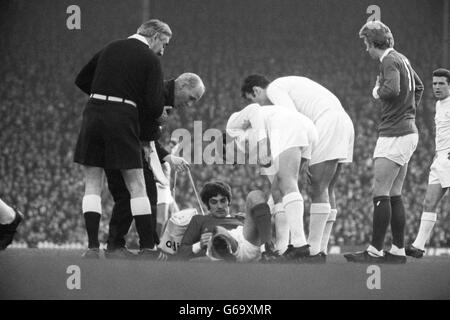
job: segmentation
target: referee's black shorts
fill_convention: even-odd
[[[129,169],[142,168],[141,145],[139,138],[139,125],[138,112],[137,108],[127,104],[90,99],[87,104],[83,112],[82,123],[76,146],[74,157],[74,161],[82,165],[100,167],[106,169]]]

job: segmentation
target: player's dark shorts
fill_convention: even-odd
[[[107,169],[131,169],[143,167],[141,155],[141,146],[139,138],[139,126],[138,111],[135,107],[126,104],[106,102],[90,99],[84,109],[81,128],[78,138],[74,158],[75,162],[88,166],[101,167]]]

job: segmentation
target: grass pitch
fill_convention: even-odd
[[[0,253],[0,299],[140,299],[163,300],[287,300],[310,299],[450,299],[450,257],[428,257],[418,260],[408,258],[407,265],[380,265],[379,289],[368,289],[368,282],[373,284],[373,274],[368,271],[368,265],[351,264],[346,262],[342,255],[329,255],[326,265],[274,264],[249,263],[251,264],[170,261],[164,262],[124,260],[85,260],[81,258],[81,250],[10,249]],[[67,282],[73,271],[68,273],[69,266],[79,266],[81,289],[68,289]]]

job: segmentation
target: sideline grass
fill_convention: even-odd
[[[367,289],[368,265],[348,264],[341,255],[329,255],[327,264],[323,265],[236,264],[226,263],[170,261],[166,262],[117,260],[82,260],[80,250],[9,249],[0,253],[0,299],[137,299],[168,300],[264,300],[281,299],[285,300],[310,299],[450,299],[450,257],[426,257],[420,260],[409,258],[407,265],[381,265],[381,289]],[[72,265],[79,266],[81,271],[81,290],[69,290],[66,284],[68,277],[67,268]]]

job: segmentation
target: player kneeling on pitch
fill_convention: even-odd
[[[281,193],[286,219],[285,227],[290,231],[290,244],[283,250],[284,254],[280,258],[280,262],[296,261],[310,255],[309,246],[304,233],[303,218],[304,209],[303,198],[298,187],[299,170],[305,168],[311,158],[311,154],[315,144],[319,140],[316,128],[311,120],[300,113],[275,105],[262,106],[255,103],[249,105],[239,112],[233,113],[227,123],[227,134],[235,139],[239,147],[247,140],[250,146],[258,146],[258,162],[263,168],[262,173],[267,175],[272,184],[272,195],[276,192]]]
[[[433,72],[433,93],[437,100],[435,120],[436,128],[436,154],[430,169],[429,180],[424,202],[420,225],[418,234],[414,242],[406,247],[406,255],[421,259],[425,251],[425,242],[429,239],[433,227],[437,219],[437,207],[440,201],[450,187],[450,70],[442,69],[438,69]]]
[[[231,190],[229,185],[220,181],[207,183],[200,192],[201,201],[208,207],[209,215],[197,215],[193,217],[182,239],[177,257],[184,259],[203,258],[210,260],[219,260],[245,262],[258,261],[261,257],[261,246],[266,244],[265,260],[275,256],[271,251],[271,220],[270,209],[266,202],[267,200],[263,192],[257,190],[249,192],[246,202],[246,214],[244,220],[230,214]]]

